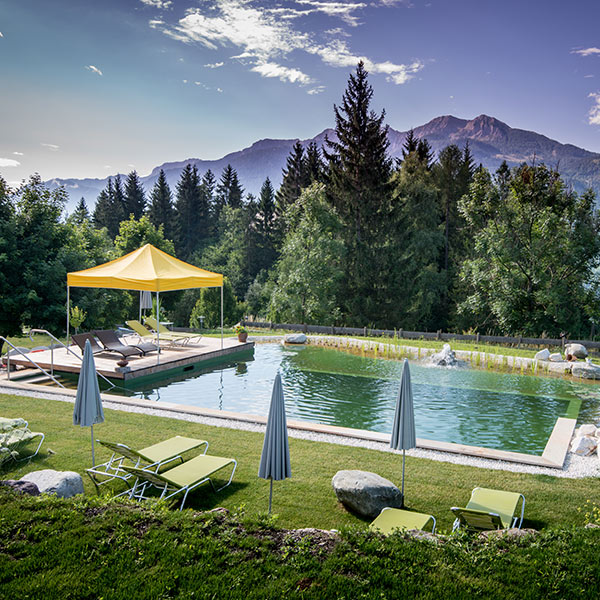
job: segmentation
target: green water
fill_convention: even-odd
[[[383,432],[391,430],[402,365],[400,361],[370,358],[321,347],[285,347],[279,344],[258,344],[252,357],[211,368],[183,381],[172,381],[159,387],[155,384],[137,393],[150,399],[260,415],[267,415],[273,382],[278,369],[282,374],[288,418]],[[410,363],[417,436],[421,438],[536,454],[542,453],[557,418],[563,416],[577,418],[580,408],[589,415],[598,415],[598,388],[557,378],[499,373],[473,369],[444,369]]]

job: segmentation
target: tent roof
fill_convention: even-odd
[[[152,291],[157,292],[204,287],[219,287],[223,285],[223,275],[204,270],[184,262],[158,249],[150,244],[146,245],[124,256],[104,264],[82,271],[67,273],[67,285],[71,287],[84,287],[105,288]]]

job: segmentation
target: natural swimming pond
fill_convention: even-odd
[[[150,399],[251,414],[267,415],[274,378],[279,368],[282,375],[288,418],[388,433],[391,429],[402,366],[400,361],[373,358],[316,346],[296,347],[277,344],[256,344],[254,355],[196,373],[186,380],[151,386],[136,393]],[[414,361],[411,366],[417,437],[541,455],[558,416],[576,417],[582,403],[597,395],[587,385],[558,378],[530,376],[471,369],[446,369],[426,366]]]

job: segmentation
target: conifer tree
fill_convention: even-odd
[[[303,187],[307,186],[306,165],[307,156],[305,156],[304,149],[300,141],[296,141],[286,160],[286,166],[283,170],[283,178],[282,183],[277,193],[277,205],[279,214],[283,215],[289,207],[294,204],[300,195]]]
[[[410,153],[417,151],[419,139],[415,136],[413,128],[411,128],[408,133],[403,144],[402,151],[402,160],[405,160]]]
[[[166,179],[164,171],[161,168],[158,179],[151,193],[150,199],[149,216],[150,222],[158,229],[162,224],[164,233],[166,239],[173,240],[175,236],[176,224],[176,216],[172,198],[172,193]]]
[[[146,204],[145,193],[138,176],[137,172],[134,170],[129,173],[125,184],[124,199],[125,215],[127,219],[132,214],[137,221],[146,211]]]
[[[90,214],[83,196],[79,201],[72,215],[72,219],[75,223],[80,224],[90,220]]]
[[[307,146],[304,162],[304,179],[303,188],[316,182],[324,182],[324,166],[321,157],[321,153],[316,143],[313,141]]]
[[[177,187],[176,211],[177,219],[177,254],[187,260],[197,248],[199,232],[202,222],[207,216],[202,209],[201,203],[198,173],[196,167],[188,163],[182,171]]]
[[[224,206],[229,206],[233,208],[238,208],[242,206],[243,190],[239,182],[237,171],[228,164],[223,171],[220,181],[216,189],[215,213],[218,220],[221,211]]]
[[[122,187],[121,189],[120,178],[117,174],[114,184],[111,178],[108,179],[107,187],[101,191],[97,199],[94,211],[93,218],[94,225],[98,228],[105,227],[112,240],[118,233],[120,223],[124,217]]]
[[[430,144],[425,137],[419,140],[417,147],[417,155],[420,161],[427,170],[430,170],[434,161],[434,153]]]
[[[208,207],[208,217],[206,235],[209,236],[213,236],[216,230],[215,201],[216,179],[212,171],[209,168],[202,177],[200,186],[204,201]]]

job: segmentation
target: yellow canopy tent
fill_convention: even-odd
[[[158,249],[150,244],[146,245],[124,256],[104,264],[88,269],[67,274],[67,335],[69,331],[69,305],[70,287],[86,287],[120,289],[155,292],[157,296],[156,311],[159,322],[159,292],[206,287],[221,287],[221,347],[223,343],[223,275],[204,270],[184,262]]]

